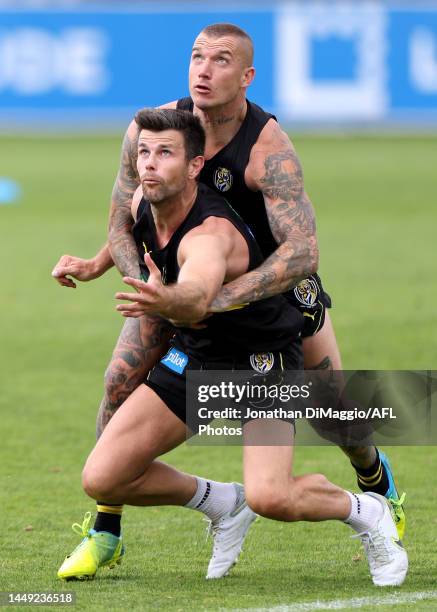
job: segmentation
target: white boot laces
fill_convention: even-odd
[[[360,538],[362,542],[369,559],[375,567],[379,567],[385,565],[391,560],[388,548],[387,548],[384,536],[379,531],[375,529],[375,534],[368,531],[356,534],[351,536],[353,538]]]

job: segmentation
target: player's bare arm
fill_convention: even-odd
[[[236,303],[256,301],[283,292],[297,284],[300,280],[317,271],[319,256],[313,207],[304,189],[302,169],[295,151],[287,135],[283,132],[275,121],[271,119],[263,130],[258,141],[252,150],[245,176],[247,184],[252,190],[260,190],[263,194],[271,230],[279,245],[277,249],[262,265],[225,286],[220,292],[212,305],[211,311],[221,311]]]
[[[108,239],[109,248],[113,261],[122,275],[139,278],[140,272],[136,247],[131,232],[133,221],[131,214],[131,204],[133,195],[139,184],[139,179],[136,167],[137,153],[137,144],[139,132],[136,122],[132,121],[127,130],[123,141],[119,171],[117,175],[112,194],[111,207],[109,220]]]
[[[180,271],[177,283],[167,286],[162,283],[161,274],[149,254],[145,254],[144,259],[150,273],[148,283],[130,278],[123,278],[124,282],[138,290],[139,294],[117,293],[115,298],[123,300],[129,300],[134,303],[118,305],[117,310],[125,316],[141,316],[145,314],[154,314],[170,319],[192,322],[200,321],[206,314],[208,305],[212,298],[217,292],[223,281],[226,271],[226,260],[222,255],[219,248],[213,248],[211,265],[205,271],[205,258],[204,254],[207,240],[211,246],[211,237],[203,239],[197,238],[189,242],[204,248],[193,256],[188,255]],[[217,238],[212,238],[215,243]]]
[[[76,288],[76,284],[73,279],[83,282],[86,282],[98,278],[114,265],[107,244],[91,259],[85,259],[69,255],[63,255],[59,260],[52,271],[52,275],[60,285],[73,288]]]
[[[116,299],[132,301],[132,304],[121,304],[116,308],[123,316],[138,317],[144,314],[155,314],[169,319],[192,323],[203,319],[207,313],[211,303],[224,281],[239,275],[248,263],[248,255],[247,246],[241,236],[226,219],[216,219],[207,221],[187,234],[181,242],[178,253],[178,259],[180,270],[177,283],[170,285],[163,285],[160,272],[148,253],[144,258],[150,273],[148,283],[131,278],[123,278],[124,282],[135,288],[139,294],[117,292]],[[220,228],[227,226],[228,231],[220,233]],[[209,231],[205,234],[205,225]]]

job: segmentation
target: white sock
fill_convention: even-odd
[[[233,509],[235,505],[237,497],[236,489],[232,483],[223,483],[211,480],[206,480],[196,476],[197,484],[197,490],[194,496],[185,506],[185,507],[197,510],[203,513],[214,522],[219,519],[225,514]]]
[[[384,509],[379,501],[370,495],[356,494],[346,491],[351,501],[351,512],[349,516],[344,522],[348,524],[358,533],[363,533],[374,527],[377,521],[382,517]]]

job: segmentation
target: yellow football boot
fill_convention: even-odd
[[[74,550],[71,554],[67,556],[59,569],[57,574],[59,578],[66,580],[82,580],[93,579],[98,568],[103,567],[113,568],[116,564],[120,564],[124,553],[124,549],[121,536],[118,537],[108,532],[97,532],[93,529],[89,529],[91,518],[91,512],[86,512],[82,525],[76,523],[72,525],[73,531],[79,535],[83,536],[83,540]]]

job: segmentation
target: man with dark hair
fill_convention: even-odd
[[[144,385],[140,386],[126,403],[125,410],[120,410],[120,419],[108,433],[106,429],[87,463],[83,478],[85,491],[97,500],[97,516],[93,528],[89,529],[91,516],[88,512],[82,525],[74,524],[73,529],[84,536],[82,542],[64,561],[58,571],[58,577],[67,580],[93,578],[100,567],[112,567],[121,562],[124,552],[120,527],[122,504],[132,501],[133,505],[182,505],[203,512],[209,520],[214,539],[213,553],[208,568],[207,578],[220,578],[227,574],[239,555],[246,533],[256,515],[246,504],[243,487],[237,483],[223,483],[183,474],[168,466],[154,462],[154,458],[180,444],[186,437],[185,427],[166,407],[164,401],[175,381],[169,378],[163,386],[152,371]],[[197,185],[198,174],[204,162],[205,133],[197,117],[184,111],[170,110],[144,110],[137,113],[135,120],[141,132],[138,144],[138,168],[142,184],[136,191],[132,206],[139,263],[149,293],[156,286],[169,294],[168,314],[188,321],[204,316],[210,296],[212,279],[221,284],[225,255],[233,254],[233,276],[243,272],[249,263],[242,237],[235,247],[237,228],[245,225],[209,188]],[[289,367],[299,367],[300,355],[298,335],[301,323],[299,312],[294,314],[294,325],[281,311],[281,298],[275,298],[273,308],[254,306],[257,324],[266,322],[265,337],[269,339],[274,331],[280,335],[286,330],[287,353],[284,357]],[[162,491],[166,482],[167,488],[162,496],[155,492],[149,500],[122,496],[119,488],[122,482],[126,484],[135,472],[135,479],[144,472],[143,481],[155,483]],[[207,243],[211,258],[206,281],[197,285],[199,260],[204,263],[203,246]],[[143,317],[143,325],[153,331],[158,323],[164,329],[172,328],[163,318],[149,315]],[[186,356],[172,348],[162,361],[168,374],[172,372],[172,357]],[[155,260],[169,283],[178,280],[177,285],[164,286],[152,271],[157,272]],[[236,314],[224,321],[229,334],[234,331]],[[177,404],[177,414],[183,414],[185,405]],[[153,260],[147,250],[146,245],[153,245]],[[262,258],[259,253],[255,253],[259,262]],[[163,355],[156,352],[156,361]],[[227,335],[221,331],[220,337],[224,339]],[[100,488],[96,494],[96,482]]]
[[[167,129],[177,130],[182,134],[186,153],[186,159],[190,160],[198,156],[203,156],[205,148],[205,133],[197,117],[184,112],[171,113],[161,112],[155,112],[151,109],[142,109],[135,115],[135,121],[140,129],[146,129],[150,131],[154,131],[161,132]]]
[[[141,184],[134,194],[131,210],[135,222],[133,234],[140,266],[148,282],[125,276],[124,281],[139,293],[118,293],[116,298],[133,302],[117,307],[123,314],[135,316],[138,309],[145,315],[145,324],[154,317],[183,321],[172,340],[170,349],[112,418],[87,460],[83,473],[83,487],[90,497],[118,507],[125,504],[141,506],[177,505],[204,511],[215,523],[215,550],[208,569],[208,578],[222,577],[235,561],[248,527],[255,517],[254,511],[268,518],[285,521],[318,521],[336,519],[347,523],[362,536],[374,584],[381,586],[402,584],[408,568],[407,555],[400,544],[387,500],[374,492],[356,495],[336,487],[320,474],[292,477],[292,457],[293,423],[272,419],[271,427],[277,435],[290,441],[290,446],[244,445],[244,481],[248,506],[243,500],[239,486],[207,481],[181,472],[155,459],[185,441],[187,434],[185,404],[187,371],[208,369],[247,370],[267,354],[270,370],[297,370],[303,367],[300,335],[304,317],[283,296],[278,295],[249,303],[243,308],[213,314],[201,330],[190,326],[206,316],[209,306],[221,287],[258,266],[263,257],[249,229],[223,198],[197,180],[204,163],[200,120],[181,110],[164,109],[142,111],[135,118],[139,129],[137,169]],[[121,536],[92,529],[59,570],[60,578],[86,577],[100,566],[118,563],[122,554]],[[251,440],[258,434],[265,421],[248,419],[243,428]],[[88,568],[88,557],[97,555],[97,563]],[[186,142],[201,144],[189,153]]]
[[[237,304],[251,302],[284,292],[286,299],[301,312],[305,320],[302,336],[305,368],[341,370],[342,366],[333,328],[327,309],[331,304],[317,274],[318,252],[312,206],[304,189],[302,171],[297,155],[288,137],[281,129],[274,117],[246,99],[246,91],[254,77],[252,42],[247,34],[232,24],[215,24],[204,29],[194,41],[189,73],[191,97],[172,102],[162,107],[187,109],[198,116],[206,132],[206,160],[199,179],[217,192],[222,193],[249,226],[266,260],[256,268],[226,284],[219,292],[210,306],[210,311],[223,312]],[[62,285],[74,287],[75,283],[68,275],[83,281],[98,277],[115,263],[121,274],[140,279],[140,267],[132,234],[131,199],[140,182],[136,169],[138,126],[134,120],[125,134],[119,172],[114,186],[109,226],[109,242],[91,261],[65,255],[60,260],[52,273]],[[105,392],[97,420],[98,436],[121,404],[142,381],[160,354],[166,350],[168,339],[167,324],[158,319],[147,325],[140,317],[127,319],[105,375]],[[396,514],[399,533],[402,538],[405,522],[404,515],[387,458],[374,447],[344,447],[356,471],[360,490],[381,493],[391,500]]]

